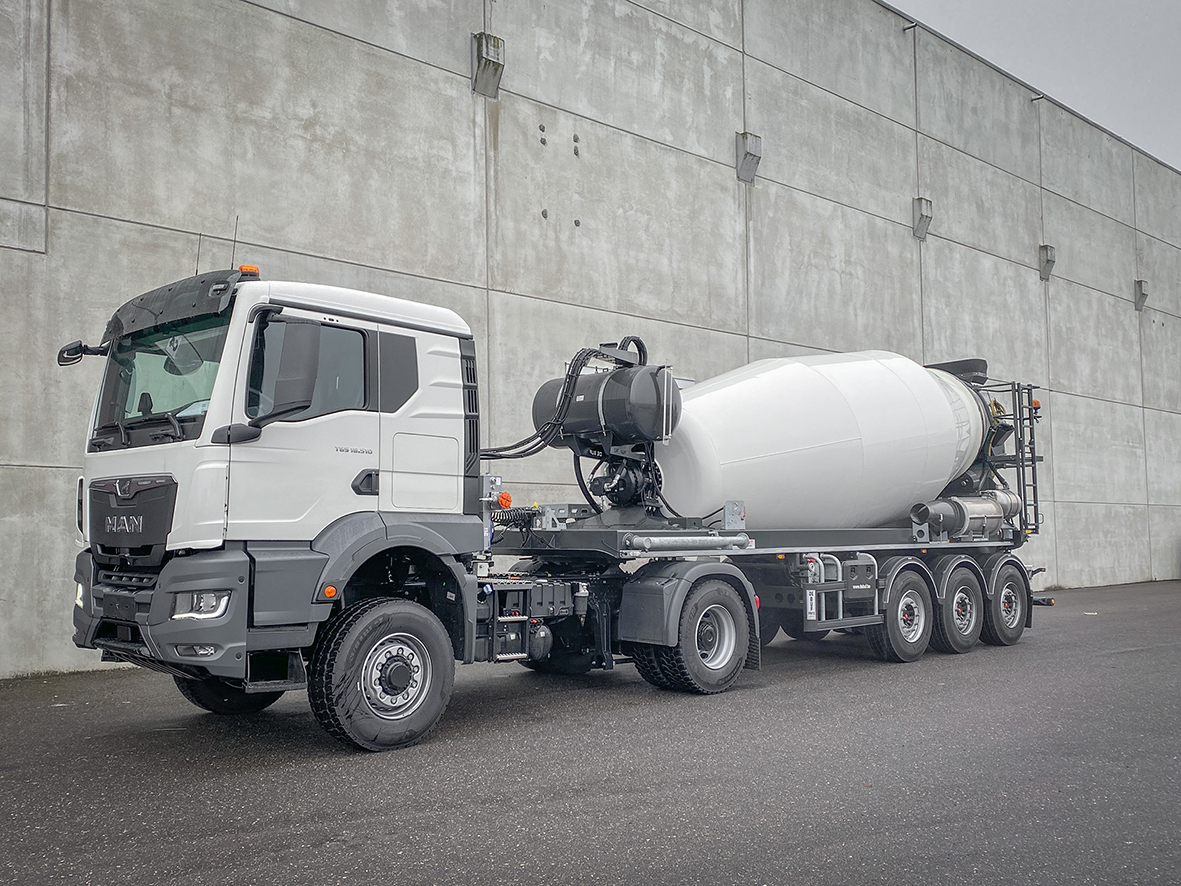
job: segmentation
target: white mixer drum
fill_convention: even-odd
[[[685,389],[681,419],[667,446],[657,445],[657,457],[663,476],[663,493],[670,506],[684,516],[702,516],[720,509],[728,499],[744,500],[748,529],[832,528],[872,527],[906,522],[911,505],[933,499],[974,462],[989,424],[983,403],[967,384],[947,373],[923,367],[902,356],[880,351],[759,361]]]

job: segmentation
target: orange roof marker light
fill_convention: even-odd
[[[258,266],[248,265],[239,265],[238,270],[243,277],[252,277],[256,279],[260,277],[260,272]]]

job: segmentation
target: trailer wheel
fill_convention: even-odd
[[[406,600],[382,598],[361,603],[336,615],[329,623],[315,649],[310,668],[308,691],[313,713],[324,728],[338,740],[364,750],[378,751],[413,745],[423,740],[437,725],[451,697],[454,680],[454,662],[451,642],[439,619],[424,607]]]
[[[984,600],[979,580],[971,570],[965,567],[958,567],[949,576],[945,599],[941,604],[936,604],[931,644],[938,650],[947,653],[968,653],[979,639],[984,620]]]
[[[704,579],[691,589],[683,605],[679,626],[679,643],[662,655],[665,675],[681,689],[701,694],[715,694],[726,690],[735,682],[744,666],[749,644],[749,629],[746,610],[733,586],[719,579]]]
[[[758,614],[760,629],[760,647],[766,647],[774,640],[784,623],[781,612],[765,607],[760,607]]]
[[[985,608],[985,616],[981,639],[991,645],[1006,646],[1015,644],[1023,634],[1027,615],[1028,600],[1024,578],[1019,568],[1011,562],[1001,567],[996,577],[994,595]]]
[[[883,661],[910,662],[917,660],[927,648],[931,637],[933,617],[930,589],[921,575],[912,571],[904,571],[896,577],[890,591],[890,599],[886,609],[884,624],[868,626],[866,633],[875,652]]]
[[[671,690],[681,688],[678,683],[670,677],[662,663],[661,648],[650,644],[636,643],[632,647],[632,653],[637,671],[646,682],[660,689]]]
[[[786,634],[796,640],[818,641],[823,639],[830,633],[830,629],[824,629],[809,631],[803,630],[803,615],[798,611],[788,611],[783,620],[783,629]]]
[[[176,685],[182,695],[194,705],[212,713],[220,715],[238,715],[258,712],[275,703],[284,693],[280,691],[247,694],[243,689],[233,686],[218,678],[192,679],[174,677]]]

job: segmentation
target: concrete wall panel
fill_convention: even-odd
[[[215,0],[213,7],[169,1],[129,0],[117,6],[71,5],[55,43],[53,166],[52,201],[62,207],[229,237],[240,214],[239,238],[253,242],[381,265],[462,282],[485,282],[482,117],[482,98],[472,96],[468,80],[244,4]],[[93,164],[95,152],[112,159],[110,163]]]
[[[750,337],[748,341],[748,362],[753,362],[764,359],[788,357],[801,357],[828,354],[832,352],[824,350],[791,343],[785,343]]]
[[[1055,519],[1055,503],[1051,501],[1041,501],[1043,521],[1038,534],[1030,537],[1026,544],[1017,551],[1021,559],[1029,568],[1043,567],[1046,571],[1033,578],[1031,583],[1035,591],[1050,586],[1058,581],[1056,530]],[[1035,627],[1038,621],[1035,613]]]
[[[40,0],[0,0],[0,86],[0,168],[0,197],[43,204],[45,199],[47,30],[46,4]],[[15,245],[1,239],[0,245]]]
[[[1145,429],[1146,464],[1148,481],[1148,502],[1153,505],[1164,505],[1181,507],[1181,473],[1178,469],[1178,442],[1181,438],[1181,414],[1145,409],[1143,413]]]
[[[649,317],[675,317],[690,325],[745,333],[743,188],[732,169],[511,96],[504,96],[493,115],[490,196],[492,212],[490,259],[491,288]],[[543,124],[548,145],[539,143]]]
[[[747,66],[747,129],[762,136],[763,157],[757,172],[765,178],[906,224],[912,221],[912,200],[917,191],[914,131],[770,66],[751,60]]]
[[[1181,249],[1149,235],[1137,232],[1137,278],[1146,281],[1149,293],[1149,302],[1154,308],[1181,317]]]
[[[1034,183],[1040,181],[1039,119],[1032,92],[998,71],[922,28],[916,28],[918,123],[920,131],[944,143]]]
[[[269,8],[292,18],[363,41],[468,77],[471,72],[471,34],[484,31],[484,0],[390,0],[381,4],[355,0],[253,0],[257,5]]]
[[[1043,289],[1035,270],[930,236],[923,248],[922,272],[924,351],[925,362],[939,362],[979,356],[988,360],[990,376],[1046,386],[1047,380],[1045,345],[1046,334]]]
[[[1032,267],[1036,267],[1041,233],[1041,203],[1039,189],[1029,182],[936,141],[921,136],[919,143],[919,194],[932,200],[932,218],[929,233]]]
[[[1139,230],[1181,247],[1181,174],[1138,152],[1134,152],[1136,224]]]
[[[1151,577],[1148,506],[1143,505],[1077,503],[1057,502],[1054,509],[1057,526],[1057,582],[1066,587],[1081,587],[1146,581]]]
[[[1139,316],[1129,302],[1054,277],[1049,283],[1049,329],[1050,385],[1054,390],[1139,405],[1142,401]]]
[[[1054,411],[1053,466],[1055,498],[1060,508],[1068,503],[1147,504],[1144,425],[1141,410],[1135,407],[1054,392],[1050,397]]]
[[[1181,387],[1178,383],[1178,369],[1181,365],[1181,319],[1147,308],[1140,315],[1141,344],[1143,367],[1143,398],[1145,407],[1181,413]]]
[[[758,337],[833,350],[858,350],[880,348],[919,358],[922,349],[918,287],[918,245],[909,228],[771,183],[762,183],[752,191],[750,333]]]
[[[742,53],[625,0],[555,0],[543,5],[519,3],[495,6],[493,30],[506,40],[506,64],[501,85],[504,90],[733,166],[734,160],[734,133],[742,129]]]
[[[737,49],[742,49],[742,0],[633,0],[637,6],[641,6]]]
[[[1149,527],[1151,534],[1151,576],[1153,580],[1161,581],[1181,578],[1181,507],[1149,507]]]
[[[882,6],[860,0],[747,0],[745,7],[746,53],[908,126],[915,126],[914,51],[912,32],[903,30],[909,21]]]
[[[493,445],[512,443],[532,432],[531,408],[535,391],[547,380],[561,376],[569,359],[582,347],[608,341],[618,341],[623,335],[638,334],[648,346],[649,362],[672,365],[674,375],[701,381],[747,363],[746,339],[742,336],[705,330],[664,320],[642,319],[594,309],[492,291],[490,295],[489,328],[491,339],[501,345],[493,348],[484,375],[492,384],[491,396],[498,407],[489,417],[489,439]],[[562,449],[540,456],[515,462],[501,461],[492,466],[517,482],[572,484],[571,453]]]
[[[73,367],[56,366],[57,348],[76,338],[96,345],[112,312],[127,299],[162,283],[193,274],[196,264],[197,237],[69,213],[51,212],[49,246],[52,262],[40,255],[0,249],[0,279],[3,283],[3,306],[9,321],[0,325],[0,351],[8,356],[0,362],[0,390],[6,391],[12,414],[37,419],[0,422],[0,464],[66,466],[81,465],[89,418],[102,370],[102,359],[88,358]]]
[[[1050,102],[1041,102],[1042,133],[1042,186],[1126,224],[1134,223],[1132,175],[1132,149],[1085,120]]]
[[[25,203],[0,198],[0,248],[8,248],[43,252],[45,248],[46,224],[46,209],[44,205]]]
[[[0,465],[0,499],[4,504],[0,519],[5,544],[0,545],[0,567],[8,577],[19,577],[19,583],[9,582],[5,591],[0,593],[0,605],[4,614],[0,621],[0,677],[44,671],[94,669],[100,667],[99,652],[78,650],[72,643],[72,610],[75,597],[74,562],[77,552],[75,522],[76,483],[80,471],[73,469],[19,468]]]
[[[1134,229],[1079,204],[1043,191],[1044,242],[1054,246],[1056,251],[1056,262],[1052,275],[1114,295],[1131,299],[1136,271],[1136,239]]]

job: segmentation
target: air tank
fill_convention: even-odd
[[[749,529],[848,528],[908,524],[911,506],[932,499],[976,460],[989,423],[982,400],[964,381],[939,370],[925,368],[900,355],[879,351],[763,360],[684,389],[681,419],[667,446],[656,447],[666,501],[680,514],[702,516],[720,509],[726,500],[744,500]]]

